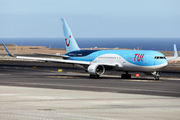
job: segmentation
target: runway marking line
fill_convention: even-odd
[[[159,80],[160,81],[150,80],[121,80],[124,81],[129,81],[142,82],[163,82]]]
[[[1,75],[12,75],[10,74],[0,74]]]
[[[47,76],[45,77],[52,78],[78,78],[80,77],[76,77],[66,76]]]
[[[28,118],[32,119],[30,118],[35,119],[40,119],[47,120],[51,120],[53,119],[40,118],[36,117],[32,117],[24,116],[16,115],[4,114],[0,114],[2,116],[14,117],[23,118]]]
[[[24,113],[20,112],[20,115],[21,114],[32,115],[38,116],[42,116],[45,117],[43,116],[51,117],[49,116],[56,117],[67,118],[74,119],[78,119],[87,118],[94,119],[109,120],[118,120],[116,119],[102,117],[93,116],[81,115],[72,114],[66,113],[59,113],[45,112],[42,113],[50,113],[50,115],[45,114],[47,115],[45,115],[41,113],[41,114],[28,113]],[[38,117],[23,116],[23,115],[22,116],[18,115],[11,115],[6,113],[8,112],[6,111],[0,111],[2,112],[6,112],[5,114],[0,114],[2,116],[6,116],[19,117],[23,118],[23,117],[27,118],[40,119],[47,120],[51,120],[53,119],[49,119]],[[64,116],[56,116],[51,114],[62,115],[66,115]],[[12,112],[15,113],[19,113],[19,112]],[[81,117],[79,118],[74,118],[75,117]],[[71,118],[72,116],[73,118]]]

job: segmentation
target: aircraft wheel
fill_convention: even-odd
[[[159,80],[159,76],[155,76],[154,79],[155,80]]]
[[[127,77],[129,79],[131,79],[131,74],[128,74]]]
[[[121,77],[123,79],[131,79],[131,74],[122,74]]]
[[[94,78],[98,79],[99,77],[99,75],[91,75],[90,73],[89,77],[92,78]]]
[[[95,75],[94,78],[98,79],[99,77],[99,75]]]
[[[121,77],[123,80],[125,78],[125,74],[122,74]]]
[[[90,73],[89,77],[92,78],[93,78],[94,75],[91,75]]]

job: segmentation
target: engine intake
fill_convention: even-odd
[[[94,65],[90,65],[87,70],[88,70],[88,74],[89,73],[92,75],[99,75],[99,76],[103,74],[104,74],[105,70],[105,67],[103,65],[93,64]]]

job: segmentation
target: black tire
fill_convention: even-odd
[[[125,75],[127,74],[122,74],[121,77],[123,79],[127,78],[126,77]]]
[[[98,79],[99,77],[99,75],[91,75],[90,73],[89,77],[92,78]]]
[[[89,77],[92,78],[93,78],[93,75],[90,74]]]
[[[121,77],[123,79],[131,79],[131,74],[122,74]]]
[[[159,76],[155,76],[154,79],[155,81],[159,80]]]
[[[127,77],[129,79],[131,79],[131,74],[128,74]]]
[[[98,79],[99,77],[99,75],[94,75],[94,78]]]

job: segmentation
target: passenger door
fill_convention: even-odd
[[[144,58],[144,63],[147,64],[148,62],[148,56],[147,54]]]

